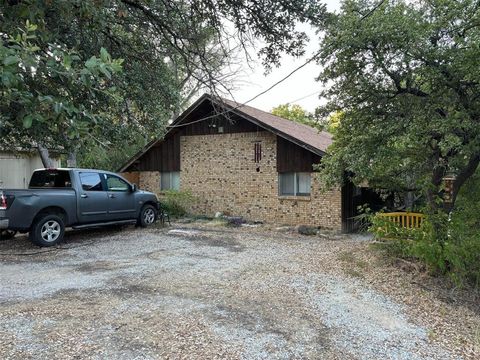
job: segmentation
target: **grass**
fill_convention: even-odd
[[[359,278],[364,278],[363,270],[364,272],[369,266],[368,262],[361,259],[353,253],[348,251],[346,252],[341,252],[336,258],[347,265],[348,263],[348,266],[343,267],[344,273],[352,277]]]
[[[362,270],[368,268],[369,264],[365,261],[364,260],[357,257],[354,253],[350,252],[342,252],[337,257],[340,261],[348,263],[355,266],[356,267],[362,269]]]

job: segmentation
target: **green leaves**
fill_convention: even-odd
[[[12,56],[8,56],[3,59],[3,65],[7,66],[19,63],[21,60],[21,58],[20,57],[15,55],[10,55]]]
[[[72,144],[71,140],[77,140],[99,125],[99,113],[105,116],[104,105],[115,104],[119,97],[115,86],[109,86],[109,82],[113,80],[113,75],[122,72],[121,60],[113,59],[103,47],[99,55],[91,57],[84,62],[79,54],[67,48],[62,44],[44,43],[40,41],[45,34],[39,34],[37,25],[26,22],[24,28],[16,34],[11,34],[8,46],[0,45],[0,63],[1,85],[0,110],[3,117],[9,120],[0,124],[0,139],[7,144],[20,145],[15,141],[8,141],[8,137],[12,136],[16,139],[34,139],[35,142],[56,144],[68,149]],[[41,46],[46,50],[40,52]]]
[[[352,180],[358,183],[366,180],[373,186],[400,191],[414,190],[421,191],[431,199],[435,198],[431,192],[441,193],[441,181],[444,174],[451,173],[463,176],[471,173],[470,163],[480,152],[480,129],[477,124],[480,119],[480,50],[478,46],[480,28],[472,25],[478,22],[478,10],[470,0],[452,1],[439,0],[411,2],[401,0],[385,2],[378,8],[378,1],[346,0],[340,13],[331,17],[322,40],[320,61],[324,67],[319,78],[327,88],[321,95],[330,101],[318,112],[326,114],[342,111],[341,120],[335,130],[335,142],[324,162],[323,177],[331,184],[342,180],[345,172],[351,174]],[[431,206],[438,206],[432,199]],[[456,186],[461,187],[461,181]]]
[[[281,104],[271,110],[271,113],[280,117],[311,126],[316,126],[319,124],[315,120],[314,115],[309,113],[304,109],[300,106],[296,104]]]
[[[28,129],[31,128],[33,121],[33,115],[28,115],[23,118],[23,124],[24,128]]]

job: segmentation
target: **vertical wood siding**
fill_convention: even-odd
[[[309,172],[313,171],[313,165],[320,163],[320,156],[316,155],[305,149],[289,141],[277,136],[277,168],[278,172]]]

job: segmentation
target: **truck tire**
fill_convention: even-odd
[[[61,216],[54,214],[45,214],[39,216],[34,222],[31,228],[29,235],[30,241],[35,244],[42,247],[47,247],[55,245],[61,242],[63,239],[65,231],[65,226],[64,221]]]
[[[141,227],[147,227],[154,224],[156,221],[158,216],[158,212],[156,208],[152,205],[146,204],[141,209],[139,217],[137,221],[137,225]]]

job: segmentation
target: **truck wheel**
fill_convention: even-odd
[[[147,205],[142,206],[137,224],[138,225],[142,227],[146,227],[151,225],[155,223],[157,219],[158,214],[157,209],[151,205]]]
[[[1,230],[0,233],[0,240],[7,240],[11,239],[16,235],[16,231],[8,230]]]
[[[29,237],[32,242],[37,245],[44,247],[52,246],[62,241],[64,236],[65,228],[64,221],[60,216],[53,214],[46,214],[39,217],[34,223],[30,231]]]

